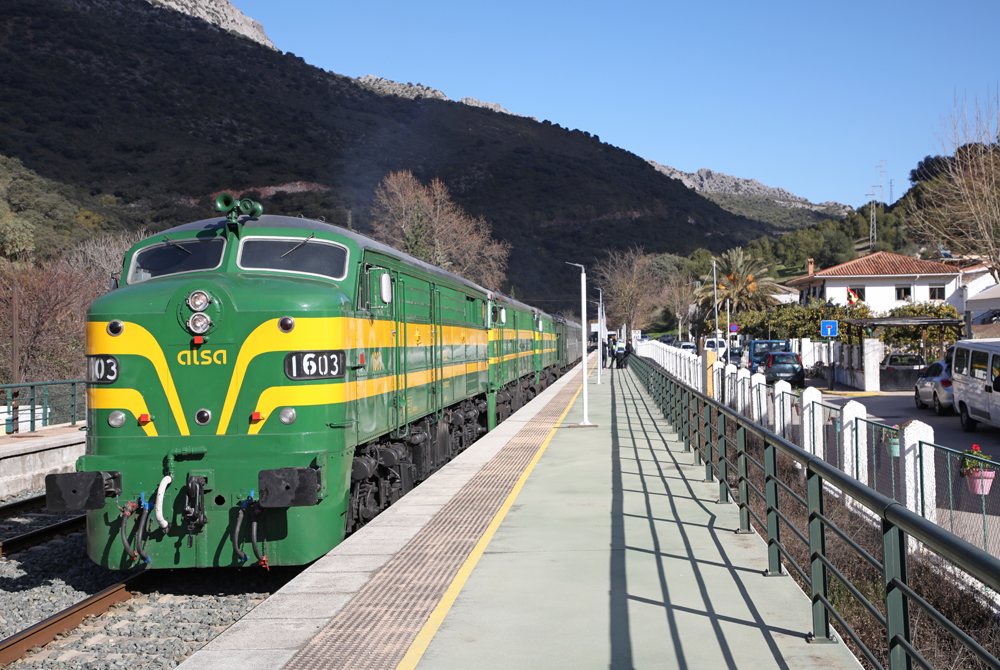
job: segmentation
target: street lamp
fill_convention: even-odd
[[[583,419],[579,426],[592,426],[595,424],[590,423],[588,413],[588,404],[587,363],[586,359],[587,353],[587,344],[589,325],[586,318],[586,276],[585,267],[581,264],[566,262],[567,264],[579,267],[581,271],[581,350],[582,372],[583,412]]]

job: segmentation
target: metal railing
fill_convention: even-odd
[[[78,380],[0,385],[0,421],[4,427],[3,434],[23,432],[26,425],[29,432],[35,432],[38,428],[65,423],[73,425],[86,419],[86,405],[85,380]]]
[[[934,668],[914,645],[912,608],[921,612],[920,625],[930,620],[945,631],[979,667],[1000,668],[995,640],[992,653],[951,621],[914,589],[920,587],[908,578],[910,570],[923,575],[943,564],[963,577],[965,590],[1000,589],[1000,560],[934,524],[829,463],[822,453],[814,455],[674,378],[648,360],[633,355],[629,366],[676,431],[686,452],[693,451],[695,465],[705,464],[705,481],[718,481],[720,502],[734,501],[740,509],[740,533],[758,532],[767,540],[768,576],[783,575],[785,566],[793,569],[811,597],[813,641],[831,641],[833,620],[874,668],[896,670],[914,667]],[[875,621],[883,632],[881,646],[866,643],[848,620],[859,613]],[[852,581],[834,561],[847,552],[869,577]],[[921,558],[912,561],[907,552],[909,546],[921,546]],[[872,541],[867,549],[853,538],[866,534]],[[865,513],[853,513],[847,501]],[[828,552],[828,543],[836,546],[838,552]]]

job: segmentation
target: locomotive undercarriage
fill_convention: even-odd
[[[439,417],[429,416],[408,425],[405,430],[357,446],[354,458],[346,527],[348,535],[357,530],[468,447],[488,430],[487,401],[484,395],[445,408]],[[508,385],[496,394],[496,422],[500,423],[546,388],[560,376],[560,371],[553,367],[542,371],[537,378],[532,374]]]

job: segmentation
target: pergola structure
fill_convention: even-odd
[[[902,317],[887,317],[852,319],[841,319],[840,322],[854,329],[860,343],[865,336],[872,337],[875,330],[894,327],[921,327],[921,354],[926,355],[928,329],[932,327],[951,328],[955,329],[956,340],[961,338],[965,321],[960,318],[935,318],[915,316],[904,316]],[[863,366],[864,347],[861,347],[862,364]],[[943,352],[943,337],[939,342]]]

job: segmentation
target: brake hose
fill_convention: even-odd
[[[151,560],[144,550],[144,534],[150,511],[148,505],[143,505],[136,535],[136,552],[140,558],[146,563],[150,563]]]
[[[263,511],[257,506],[254,510],[254,516],[251,525],[251,543],[254,554],[258,561],[258,564],[269,570],[267,563],[267,558],[266,554],[262,554],[258,546],[257,536],[258,522],[258,515],[263,515]]]
[[[131,560],[136,560],[138,555],[128,542],[127,535],[127,520],[139,506],[130,500],[121,510],[120,538],[127,554]]]
[[[232,534],[232,542],[234,550],[240,562],[245,563],[248,559],[247,555],[239,548],[238,542],[238,538],[244,515],[244,508],[240,506]],[[256,526],[254,525],[253,529],[255,530]],[[256,552],[256,544],[255,547],[255,554]]]
[[[163,511],[163,501],[166,488],[172,481],[172,476],[168,474],[162,479],[157,488],[155,506],[155,517],[161,529],[166,531],[170,523],[164,518]]]

